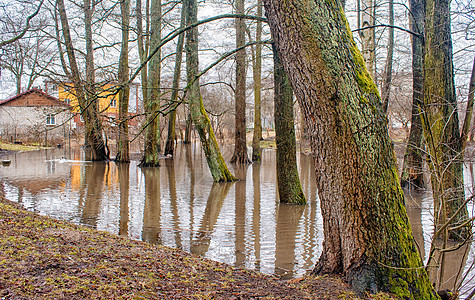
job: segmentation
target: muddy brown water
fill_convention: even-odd
[[[0,179],[7,199],[21,203],[25,208],[45,215],[136,239],[182,249],[218,261],[253,269],[285,279],[301,276],[313,268],[321,253],[323,237],[323,226],[315,183],[315,176],[311,155],[298,154],[299,172],[303,189],[310,204],[303,206],[278,204],[275,169],[275,151],[271,149],[263,150],[262,162],[246,166],[229,166],[240,181],[233,183],[214,184],[200,147],[196,145],[178,145],[175,158],[163,158],[160,168],[140,168],[135,160],[129,164],[101,163],[84,162],[81,149],[64,149],[44,150],[12,154],[4,157],[12,162],[9,166],[0,166]],[[406,192],[406,205],[416,241],[423,256],[429,253],[433,210],[430,192]],[[474,287],[474,247],[461,249],[449,255],[444,272],[444,288],[452,288],[454,281],[466,274],[464,292],[469,293]],[[465,170],[465,180],[467,195],[471,195],[475,184],[473,166],[467,163]],[[230,157],[233,150],[224,148],[224,157]],[[469,209],[472,216],[474,208],[471,202]]]

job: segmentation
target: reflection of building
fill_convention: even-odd
[[[41,141],[52,141],[57,142],[65,139],[69,132],[69,119],[71,118],[70,105],[61,101],[58,99],[49,95],[38,89],[34,88],[15,96],[0,103],[0,134],[3,139],[14,141],[20,140]]]

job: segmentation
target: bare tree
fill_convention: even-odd
[[[121,18],[121,23],[122,39],[119,63],[118,78],[120,86],[118,106],[119,106],[118,127],[119,132],[118,137],[118,142],[116,162],[129,162],[129,147],[128,124],[128,112],[130,89],[128,82],[129,72],[129,56],[128,54],[130,22],[130,0],[123,0],[120,2]]]
[[[226,182],[235,181],[236,179],[231,173],[226,165],[221,153],[209,118],[204,107],[200,91],[198,73],[199,68],[198,53],[198,34],[197,27],[193,27],[186,32],[186,44],[187,84],[188,89],[187,94],[187,98],[189,102],[191,118],[200,138],[201,144],[206,157],[209,168],[215,182]],[[184,7],[187,11],[187,25],[194,24],[197,20],[197,13],[198,9],[196,0],[186,0]]]
[[[246,52],[244,48],[236,53],[236,77],[235,100],[235,147],[233,156],[230,161],[233,163],[250,163],[247,153],[246,134],[246,56]],[[244,19],[239,18],[235,20],[236,32],[236,48],[242,48],[245,44],[245,24]],[[244,0],[235,0],[236,14],[244,14]]]
[[[159,48],[148,63],[147,87],[146,96],[144,99],[145,112],[147,116],[144,126],[145,126],[144,151],[140,166],[147,167],[159,166],[160,138],[160,125],[159,121],[160,97],[161,99],[160,90],[161,58],[161,51]],[[161,42],[161,21],[162,15],[161,0],[152,0],[151,5],[151,23],[150,25],[152,29],[150,41],[150,45],[151,49],[157,49]]]
[[[80,73],[77,62],[74,48],[70,32],[68,20],[64,4],[64,0],[56,0],[57,8],[61,22],[63,37],[69,64],[68,66],[64,66],[64,69],[68,69],[69,78],[73,85],[73,92],[78,100],[80,108],[81,114],[85,122],[85,144],[86,160],[99,161],[108,159],[104,142],[102,135],[102,125],[98,115],[98,106],[96,93],[94,91],[94,68],[93,61],[92,48],[92,37],[87,36],[92,33],[90,26],[92,22],[89,18],[92,9],[89,0],[85,0],[84,4],[84,8],[86,19],[85,21],[86,43],[88,61],[86,67],[86,85],[82,82]]]

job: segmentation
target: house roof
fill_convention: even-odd
[[[4,101],[0,102],[0,106],[7,104],[12,104],[17,101],[31,94],[35,93],[37,94],[49,102],[51,103],[47,105],[62,106],[70,107],[70,105],[52,96],[47,94],[41,90],[36,88],[33,88],[10,98]],[[46,104],[40,104],[30,103],[32,104],[28,104],[28,106],[43,106]]]

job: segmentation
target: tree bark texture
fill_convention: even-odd
[[[255,48],[255,54],[253,66],[254,92],[254,125],[252,147],[252,161],[260,161],[261,155],[260,142],[262,138],[261,106],[261,91],[262,55],[262,46],[258,43]],[[262,37],[262,22],[257,20],[256,37],[256,41],[261,41]],[[257,16],[261,18],[263,14],[262,9],[262,0],[257,0]]]
[[[193,123],[191,118],[191,114],[189,113],[186,120],[185,129],[185,133],[184,144],[190,144],[191,142],[192,127],[192,123]]]
[[[143,32],[143,22],[142,17],[143,19],[142,8],[142,0],[136,0],[136,17],[137,37],[138,51],[141,65],[145,61],[148,51],[144,42],[145,38]],[[143,100],[147,99],[147,91],[146,84],[148,80],[147,77],[147,69],[143,68],[141,71],[142,93],[142,98]],[[148,0],[147,3],[148,6]]]
[[[392,76],[393,55],[394,49],[394,28],[390,27],[388,30],[389,32],[388,36],[387,55],[385,68],[384,73],[382,89],[382,96],[383,110],[387,116],[387,113],[389,104]],[[394,0],[389,0],[389,25],[394,27]]]
[[[233,163],[250,163],[247,153],[246,134],[246,57],[246,52],[244,48],[236,53],[236,77],[235,100],[235,147],[233,156],[230,161]],[[245,21],[241,18],[235,19],[236,33],[236,49],[245,46]],[[244,14],[244,0],[235,0],[236,10],[236,14]]]
[[[381,291],[394,293],[402,298],[423,299],[436,299],[413,238],[405,207],[403,194],[400,187],[394,152],[387,130],[387,120],[382,110],[378,90],[366,68],[364,60],[356,45],[342,8],[338,1],[294,0],[288,1],[264,0],[266,14],[278,52],[304,115],[313,152],[324,227],[324,242],[322,255],[314,270],[315,274],[342,273],[355,291],[375,293]]]
[[[430,157],[429,162],[436,220],[436,232],[455,214],[455,218],[450,221],[450,227],[456,227],[468,220],[468,213],[465,203],[463,172],[463,157],[456,97],[455,93],[451,34],[450,27],[450,13],[449,0],[426,0],[425,13],[425,46],[424,69],[424,93],[423,124],[424,136]],[[447,232],[450,239],[464,239],[471,232],[469,224]],[[460,210],[461,205],[466,207]]]
[[[276,144],[277,148],[276,155],[276,171],[279,196],[280,202],[295,204],[306,204],[306,199],[302,189],[298,172],[296,154],[296,141],[294,124],[293,103],[293,91],[284,69],[274,46],[273,45],[274,57],[274,113],[276,136]]]
[[[176,50],[176,54],[172,92],[170,104],[172,107],[176,105],[178,100],[179,86],[181,72],[182,58],[185,33],[179,34]],[[166,155],[173,155],[176,141],[176,109],[170,110],[168,121],[168,129],[167,140],[164,153]],[[183,28],[186,26],[186,9],[182,6],[180,27]]]
[[[73,85],[73,92],[78,100],[81,114],[84,120],[85,138],[85,159],[93,161],[102,161],[108,159],[104,142],[102,135],[102,125],[98,113],[98,106],[96,94],[93,90],[94,88],[94,68],[92,52],[87,41],[92,44],[92,29],[90,28],[92,20],[89,20],[89,14],[92,14],[91,8],[87,6],[85,1],[85,11],[90,11],[84,15],[88,16],[85,21],[86,33],[87,62],[86,67],[86,88],[81,80],[81,76],[76,59],[75,52],[70,32],[68,20],[63,0],[57,0],[57,6],[62,28],[64,41],[68,58],[70,71],[70,79]]]
[[[122,38],[121,49],[119,61],[119,66],[118,79],[121,85],[121,89],[119,93],[119,99],[118,103],[119,109],[118,122],[118,140],[116,162],[129,162],[129,148],[128,125],[128,110],[130,87],[128,83],[129,71],[128,55],[130,15],[130,0],[122,0],[120,4],[122,24],[121,23]]]
[[[204,107],[200,91],[198,74],[199,72],[198,49],[198,28],[194,27],[186,32],[186,45],[185,49],[186,53],[187,84],[188,88],[187,94],[187,98],[189,102],[191,118],[199,135],[202,147],[206,157],[209,168],[213,178],[214,182],[229,182],[237,180],[231,173],[228,168],[221,153],[209,118]],[[197,0],[188,0],[184,1],[187,12],[187,24],[191,24],[197,21]]]
[[[401,186],[411,188],[425,188],[423,173],[422,128],[422,121],[421,117],[423,101],[423,85],[424,75],[423,71],[424,65],[424,40],[423,36],[424,30],[424,17],[425,13],[424,0],[410,0],[410,29],[415,32],[420,34],[420,36],[411,35],[412,49],[412,64],[413,96],[411,123],[411,128],[408,141],[405,152],[401,180]]]
[[[145,107],[145,112],[147,117],[144,126],[146,126],[144,144],[144,154],[140,166],[149,167],[159,166],[160,146],[160,125],[159,120],[160,98],[160,86],[161,64],[161,50],[159,50],[150,60],[148,64],[147,93],[147,97],[144,101]],[[151,45],[151,49],[157,48],[161,41],[161,0],[152,0],[151,5],[151,36],[150,41]]]
[[[375,75],[375,28],[369,28],[359,31],[359,32],[362,43],[362,49],[361,51],[369,73],[373,76]],[[374,14],[374,0],[357,0],[362,2],[362,8],[358,9],[358,13],[360,16],[361,21],[360,28],[370,27],[375,25]]]
[[[472,67],[471,76],[471,77],[469,85],[469,91],[468,95],[466,112],[463,125],[461,134],[462,138],[462,149],[465,150],[466,148],[466,144],[468,139],[471,123],[473,112],[474,99],[475,87],[475,56],[474,59]]]

